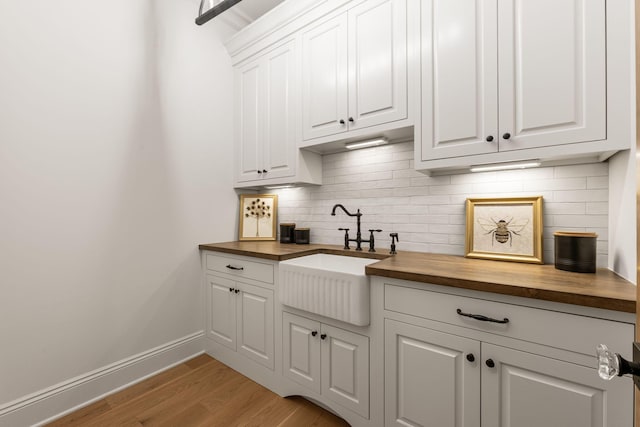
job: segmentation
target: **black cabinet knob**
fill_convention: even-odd
[[[492,142],[494,139],[495,138],[491,135],[490,135],[486,137],[486,141],[488,142]]]
[[[229,288],[229,291],[232,292],[235,290],[233,288]]]
[[[265,169],[262,170],[263,173],[267,173],[268,171]]]
[[[318,332],[316,331],[312,331],[311,334],[314,338],[316,336]]]
[[[511,134],[507,132],[508,133],[504,133],[502,137],[503,137],[503,139],[507,140],[511,138]]]
[[[322,340],[325,340],[327,336],[327,334],[321,334],[320,337]]]
[[[345,121],[342,119],[338,122],[343,125],[345,124]]]
[[[352,123],[354,122],[354,121],[353,117],[349,117],[348,121]]]
[[[470,362],[474,362],[475,360],[475,356],[471,353],[470,353],[466,355],[466,359]]]
[[[237,295],[240,291],[239,289],[234,289],[234,291]]]
[[[485,363],[486,363],[486,367],[487,366],[490,368],[494,368],[495,366],[495,362],[491,359],[487,359]]]

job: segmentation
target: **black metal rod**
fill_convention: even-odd
[[[194,20],[197,25],[202,25],[241,1],[243,0],[225,0],[200,15]]]

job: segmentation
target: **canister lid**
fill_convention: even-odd
[[[280,223],[281,226],[291,226],[295,227],[296,224],[294,223]]]
[[[555,231],[554,236],[578,237],[583,237],[596,238],[598,237],[597,233],[593,232],[583,232],[563,231]]]
[[[296,228],[296,232],[298,230],[304,231],[302,230],[311,230],[308,228]]]

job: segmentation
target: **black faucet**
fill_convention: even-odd
[[[352,217],[356,217],[357,224],[356,239],[350,239],[348,235],[348,229],[340,228],[341,231],[345,231],[345,239],[344,237],[345,244],[344,249],[349,249],[348,242],[352,241],[356,243],[356,251],[362,251],[361,242],[369,243],[369,252],[375,252],[374,243],[373,232],[379,232],[383,230],[370,230],[371,236],[369,240],[363,240],[361,236],[361,218],[362,214],[358,208],[357,213],[353,214],[348,211],[342,204],[336,204],[333,208],[331,213],[332,217],[336,215],[336,209],[341,208],[347,215]]]

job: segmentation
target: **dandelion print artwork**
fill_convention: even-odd
[[[240,240],[276,240],[276,227],[277,195],[272,195],[264,194],[262,195],[241,195],[239,236]]]

